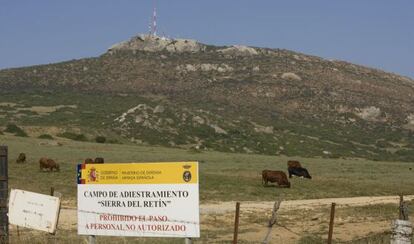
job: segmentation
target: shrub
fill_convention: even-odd
[[[106,141],[106,137],[102,136],[97,136],[95,139],[96,142],[99,143],[105,143]]]
[[[5,130],[5,132],[12,133],[16,136],[25,137],[27,137],[28,136],[26,132],[22,129],[16,125],[14,124],[8,124]]]
[[[384,140],[379,140],[376,142],[376,146],[380,148],[383,148],[392,147],[392,145],[386,141]]]
[[[77,141],[87,141],[87,137],[86,136],[82,134],[78,134],[70,132],[66,132],[58,134],[58,136],[66,138]]]
[[[43,134],[37,137],[40,139],[46,139],[53,140],[54,139],[51,135],[47,134]]]

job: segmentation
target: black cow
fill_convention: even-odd
[[[294,175],[301,177],[308,178],[308,179],[312,179],[312,178],[306,168],[300,168],[290,167],[288,168],[289,178],[291,178],[293,174]]]

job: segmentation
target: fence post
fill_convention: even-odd
[[[3,243],[7,243],[9,242],[8,213],[7,203],[8,193],[8,147],[6,146],[0,146],[0,242]]]
[[[268,226],[268,231],[262,243],[263,244],[267,244],[269,243],[270,235],[273,225],[276,224],[277,220],[277,212],[279,208],[282,201],[283,200],[277,200],[279,201],[275,201],[272,212],[272,215],[269,221]]]
[[[337,204],[333,203],[332,203],[331,207],[330,220],[329,226],[328,241],[327,243],[330,244],[332,243],[333,225],[334,223],[335,205]]]
[[[399,211],[399,219],[402,220],[408,220],[409,216],[408,215],[408,203],[406,202],[404,202],[403,194],[400,194]]]
[[[236,208],[235,221],[234,229],[233,244],[237,244],[238,240],[238,233],[239,219],[240,203],[241,202],[237,202],[236,204]]]
[[[88,235],[88,244],[96,244],[96,237],[94,235],[90,235],[89,237]]]

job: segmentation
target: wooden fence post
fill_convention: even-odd
[[[397,219],[403,220],[403,194],[401,194],[403,193],[399,194],[399,218]]]
[[[8,191],[8,147],[6,146],[0,146],[0,243],[7,243],[9,242],[8,211],[7,205]]]
[[[233,244],[237,244],[238,240],[238,233],[239,219],[240,203],[241,202],[237,202],[236,204],[236,208],[235,221],[234,229]]]
[[[330,244],[332,243],[333,225],[334,223],[335,207],[335,203],[332,203],[331,207],[330,220],[329,226],[328,241],[327,243]]]
[[[282,201],[283,200],[277,200],[279,201],[275,201],[272,212],[272,216],[269,221],[268,226],[268,231],[262,243],[263,244],[267,244],[269,243],[270,235],[273,225],[276,224],[277,220],[277,212],[279,208]]]
[[[402,220],[408,220],[408,203],[406,202],[404,202],[403,194],[400,194],[399,211],[399,219]]]

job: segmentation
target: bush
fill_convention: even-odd
[[[28,136],[26,132],[22,129],[16,125],[14,124],[8,124],[5,130],[5,132],[11,133],[15,135],[15,136],[26,137]]]
[[[102,136],[97,136],[95,139],[96,142],[99,143],[105,143],[106,141],[106,137]]]
[[[78,134],[70,132],[66,132],[58,134],[59,137],[63,137],[69,139],[77,141],[87,141],[87,137],[86,136],[82,134]]]
[[[40,139],[46,139],[53,140],[54,139],[51,135],[47,134],[43,134],[37,137]]]

